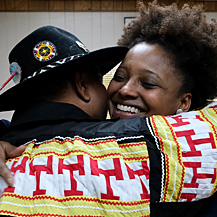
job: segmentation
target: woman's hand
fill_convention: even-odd
[[[11,172],[6,165],[5,162],[8,158],[13,158],[21,155],[25,149],[27,147],[24,145],[22,145],[18,147],[14,146],[8,142],[0,141],[0,176],[3,177],[3,178],[9,186],[13,186],[14,180],[14,178]]]

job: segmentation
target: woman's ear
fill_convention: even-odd
[[[178,108],[179,109],[180,109],[184,112],[185,112],[189,111],[191,104],[192,94],[190,93],[186,93],[182,95],[180,99],[180,104]]]
[[[89,102],[91,98],[91,96],[89,92],[89,87],[88,78],[85,72],[79,71],[80,72],[76,72],[75,77],[75,81],[74,85],[75,89],[76,92],[78,97],[82,100],[86,102]]]

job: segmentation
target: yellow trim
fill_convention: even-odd
[[[40,216],[51,216],[55,215],[66,216],[76,216],[74,215],[83,216],[98,216],[121,217],[126,215],[130,217],[141,216],[150,216],[150,211],[149,207],[150,205],[150,201],[146,199],[147,200],[135,201],[127,201],[105,200],[94,197],[77,196],[65,197],[59,198],[47,195],[43,197],[43,195],[41,196],[29,197],[31,196],[22,196],[12,193],[5,193],[1,201],[0,208],[0,214],[3,214],[6,210],[8,215],[18,210],[20,216],[26,216],[24,215],[33,216],[38,216],[35,214],[40,213],[39,217]]]
[[[73,156],[79,155],[84,155],[96,160],[103,160],[113,158],[123,158],[124,161],[129,163],[132,162],[145,161],[149,159],[148,151],[147,150],[147,146],[145,142],[130,143],[126,143],[120,146],[115,139],[110,140],[93,142],[85,142],[80,139],[70,140],[59,141],[59,140],[54,139],[43,143],[38,146],[34,147],[35,143],[33,142],[29,143],[25,151],[22,156],[28,156],[30,161],[34,158],[38,158],[44,156],[50,156],[52,153],[56,156],[61,159],[69,158]],[[16,158],[12,160],[19,159],[20,158]],[[11,160],[7,161],[10,162]]]
[[[184,176],[185,172],[184,167],[182,160],[181,148],[174,131],[172,126],[171,126],[166,118],[162,116],[154,116],[150,119],[155,134],[158,138],[160,141],[160,148],[163,153],[164,153],[165,157],[165,166],[166,170],[165,172],[166,176],[165,177],[165,181],[163,197],[163,202],[175,202],[179,200],[184,184]]]
[[[208,109],[199,111],[199,114],[200,118],[204,120],[210,127],[212,134],[213,135],[216,149],[217,149],[217,118],[216,120],[217,113],[217,109],[215,108],[210,108]],[[212,191],[210,195],[210,196],[214,194],[217,190],[217,179],[215,179]],[[217,162],[216,164],[216,175],[217,173]]]

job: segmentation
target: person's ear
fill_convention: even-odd
[[[190,93],[186,93],[182,95],[180,99],[180,104],[178,108],[179,109],[180,109],[184,112],[185,112],[189,111],[191,104],[192,94]]]
[[[89,92],[89,85],[88,78],[85,72],[77,72],[75,76],[75,82],[74,87],[75,85],[75,90],[79,98],[86,102],[89,102],[91,98],[91,96]]]

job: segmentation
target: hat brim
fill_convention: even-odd
[[[55,74],[57,75],[60,70],[68,66],[73,67],[72,69],[72,73],[76,71],[74,69],[82,69],[94,66],[100,67],[100,72],[103,76],[108,72],[114,67],[121,61],[123,60],[125,56],[128,51],[128,47],[117,46],[115,47],[111,47],[98,50],[88,53],[76,59],[69,61],[64,64],[58,65],[55,67],[28,79],[14,86],[6,91],[0,95],[0,111],[6,111],[15,110],[17,106],[21,106],[19,104],[24,101],[31,97],[31,88],[40,88],[40,79],[43,79],[43,76],[50,76]],[[62,77],[64,74],[64,70],[62,70],[61,75]]]

